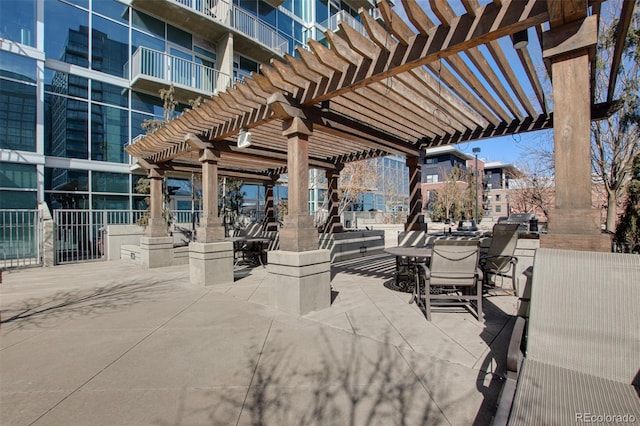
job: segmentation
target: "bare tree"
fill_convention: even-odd
[[[607,207],[606,230],[615,232],[619,202],[630,179],[633,159],[640,148],[640,98],[638,91],[640,84],[640,51],[638,42],[640,37],[640,12],[637,7],[627,34],[626,47],[617,77],[617,83],[614,89],[614,99],[619,100],[620,110],[608,119],[592,123],[592,166],[599,181],[601,181],[607,197]],[[609,76],[605,70],[610,69],[615,45],[618,22],[612,18],[604,20],[600,32],[599,46],[598,51],[602,53],[597,57],[596,92],[598,100],[604,102],[608,93]],[[622,7],[622,2],[618,1],[608,6],[612,7]]]
[[[340,198],[338,212],[340,215],[344,212],[348,206],[358,202],[363,195],[376,189],[377,180],[377,176],[375,164],[375,160],[363,160],[359,161],[346,163],[340,174],[339,187]]]
[[[464,191],[468,185],[466,182],[466,172],[459,168],[454,166],[448,174],[444,178],[443,184],[440,188],[435,189],[436,199],[434,210],[441,211],[445,218],[449,218],[460,219],[462,214]],[[444,171],[440,174],[444,176]]]
[[[509,200],[510,210],[516,213],[532,213],[543,216],[543,220],[548,220],[549,213],[553,205],[555,197],[555,188],[552,176],[548,174],[548,169],[545,163],[538,158],[533,157],[528,161],[518,165],[519,174],[512,178],[509,183]]]

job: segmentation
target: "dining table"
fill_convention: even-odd
[[[420,267],[418,264],[423,262],[427,264],[432,255],[433,250],[431,245],[427,245],[425,246],[398,246],[388,247],[384,249],[385,252],[396,257],[396,284],[400,284],[399,278],[401,271],[402,259],[406,259],[406,266],[408,270],[407,276],[413,278],[413,282],[412,297],[409,303],[417,302],[416,304],[420,305]]]

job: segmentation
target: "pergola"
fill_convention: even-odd
[[[635,2],[626,0],[619,13],[620,22],[607,101],[596,105],[594,94],[595,56],[601,0],[496,0],[480,7],[477,0],[459,0],[467,12],[458,16],[447,0],[429,0],[430,8],[437,22],[413,0],[402,0],[409,22],[405,22],[384,0],[377,0],[383,22],[374,20],[366,11],[359,14],[367,33],[366,37],[343,22],[338,32],[326,32],[328,46],[311,40],[308,50],[298,48],[296,57],[286,55],[283,61],[275,59],[258,73],[215,96],[125,148],[149,172],[152,179],[161,177],[166,170],[203,172],[203,221],[197,239],[203,242],[220,241],[223,236],[217,214],[217,175],[225,175],[272,184],[281,173],[289,173],[289,212],[280,239],[283,251],[301,252],[317,249],[317,234],[308,211],[308,168],[313,167],[328,171],[330,198],[335,201],[338,175],[345,162],[393,154],[405,155],[410,173],[410,211],[406,229],[421,229],[419,155],[420,149],[553,127],[556,147],[556,215],[550,219],[548,244],[559,245],[570,240],[588,250],[602,247],[598,212],[591,207],[590,121],[606,117],[614,109],[613,88]],[[165,228],[153,220],[160,217],[160,185],[152,183],[152,218],[146,234],[157,237]],[[544,96],[542,79],[534,65],[544,63],[553,85],[553,112]],[[519,38],[525,30],[541,48],[514,48],[514,37]],[[237,138],[250,131],[253,143],[247,148],[238,148]],[[330,211],[331,222],[338,220]]]

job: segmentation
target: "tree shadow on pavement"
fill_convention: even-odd
[[[174,280],[168,279],[133,283],[106,285],[89,289],[76,289],[68,291],[59,291],[49,296],[38,298],[32,298],[3,307],[0,324],[11,324],[14,330],[28,326],[45,327],[54,327],[56,323],[51,323],[52,320],[70,319],[81,316],[93,316],[124,309],[129,306],[141,302],[170,289],[161,285],[170,283]]]

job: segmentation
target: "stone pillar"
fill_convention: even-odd
[[[165,172],[156,168],[157,169],[150,169],[148,176],[150,181],[150,214],[147,226],[145,230],[145,236],[140,238],[140,263],[147,268],[154,268],[166,266],[170,266],[173,261],[173,238],[168,235],[168,227],[167,223],[163,217],[163,199],[162,186]]]
[[[340,218],[339,209],[339,193],[338,189],[340,174],[343,168],[343,165],[339,165],[333,170],[327,170],[326,175],[328,186],[328,199],[329,203],[328,208],[328,219],[326,229],[329,233],[340,233],[344,231]]]
[[[308,211],[309,168],[308,163],[308,138],[312,131],[310,123],[298,116],[284,120],[283,135],[288,138],[288,163],[289,213],[286,217],[284,226],[280,231],[280,250],[268,252],[268,267],[271,283],[270,305],[284,311],[300,315],[330,307],[331,300],[330,254],[328,250],[318,250],[318,233],[314,225],[313,218]]]
[[[544,34],[543,44],[544,46],[543,57],[551,62],[554,106],[554,143],[555,165],[555,209],[549,217],[548,234],[541,236],[541,247],[602,251],[611,251],[610,238],[601,232],[600,211],[592,207],[591,129],[590,125],[591,117],[591,57],[594,53],[593,48],[597,40],[597,28],[596,15],[583,20],[550,30]]]
[[[234,279],[233,270],[234,259],[232,242],[224,241],[225,234],[221,219],[218,216],[218,175],[217,164],[220,152],[208,148],[201,150],[199,159],[202,165],[202,207],[203,211],[200,223],[196,233],[196,241],[189,244],[190,279],[192,283],[206,286],[211,285],[232,283]]]
[[[309,215],[308,207],[309,197],[308,193],[309,183],[308,138],[312,131],[311,124],[305,120],[296,117],[285,121],[283,125],[283,134],[288,140],[288,214],[284,220],[284,225],[280,232],[280,246],[282,250],[300,252],[318,249],[318,232],[314,225],[313,216]]]

